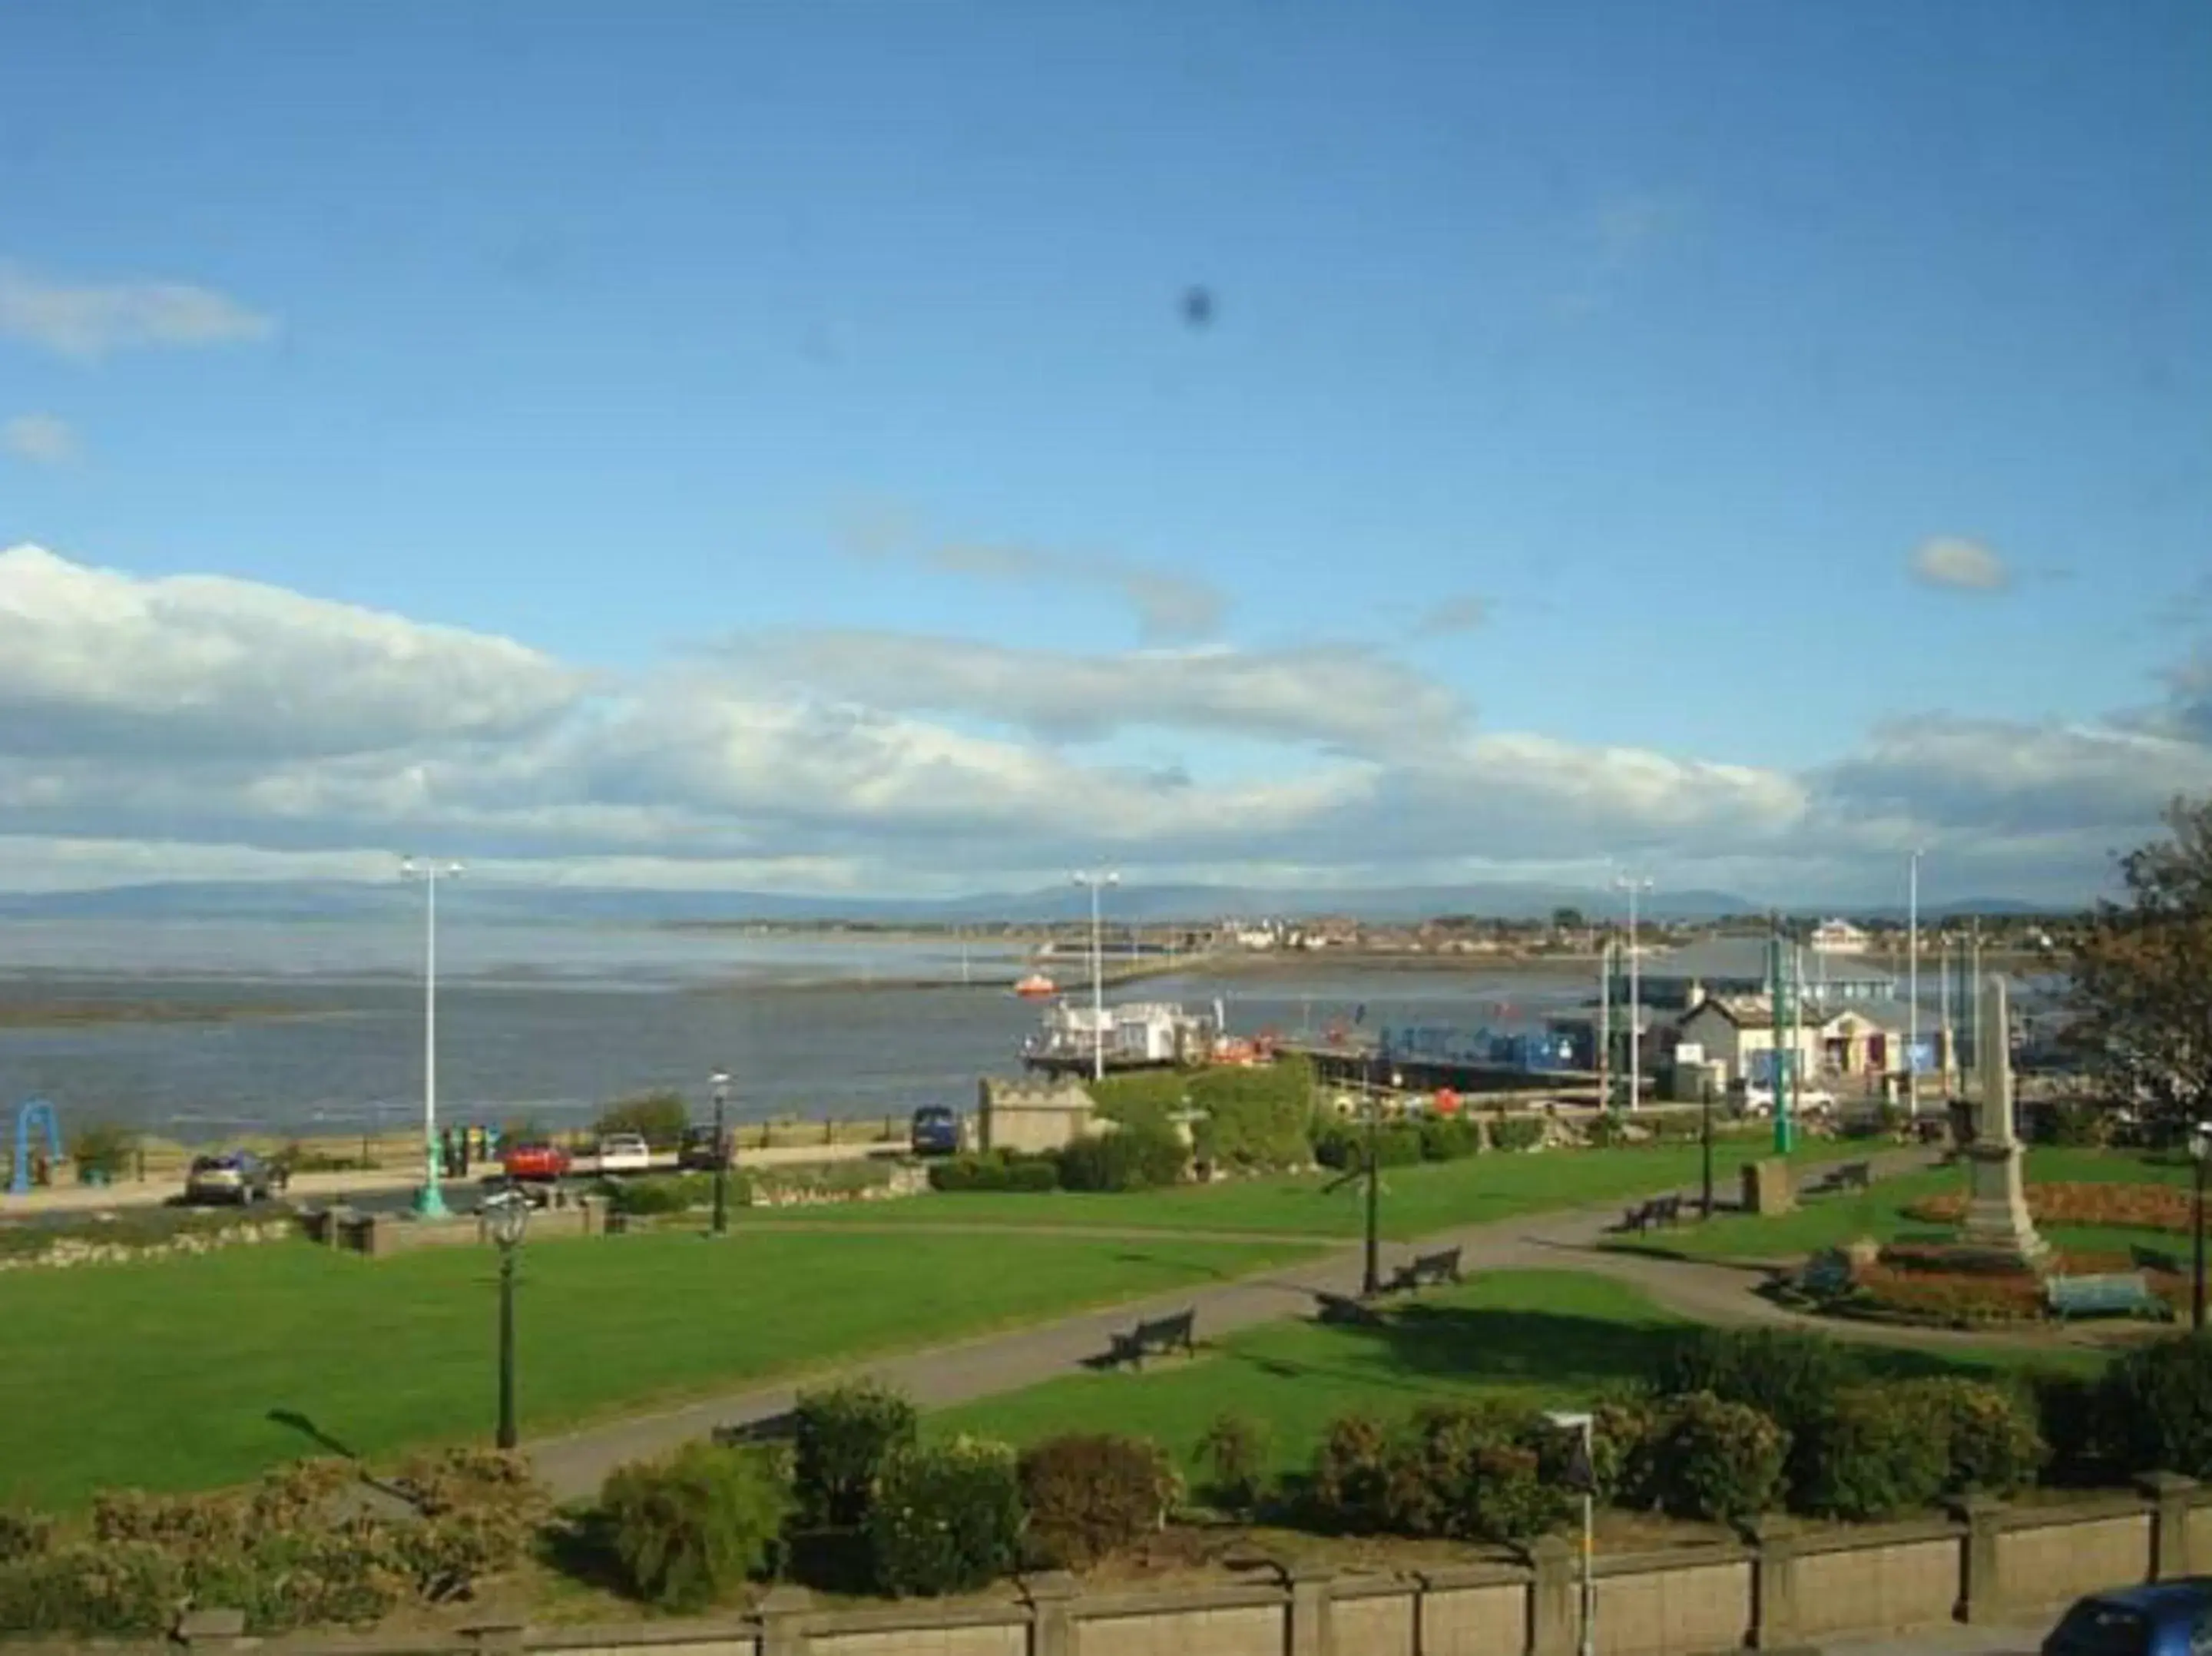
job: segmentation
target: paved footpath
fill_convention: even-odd
[[[1211,1341],[1258,1324],[1313,1314],[1321,1295],[1355,1295],[1363,1273],[1359,1246],[1352,1242],[1317,1257],[1221,1284],[1192,1287],[959,1342],[825,1368],[812,1373],[532,1442],[527,1449],[539,1474],[562,1500],[591,1494],[613,1468],[724,1428],[760,1424],[787,1413],[800,1386],[868,1378],[898,1386],[926,1409],[957,1405],[1079,1373],[1109,1349],[1111,1335],[1143,1318],[1194,1307],[1200,1339]],[[1807,1317],[1771,1303],[1754,1293],[1767,1273],[1743,1263],[1670,1260],[1597,1245],[1624,1204],[1475,1225],[1387,1247],[1385,1270],[1417,1251],[1459,1245],[1464,1270],[1546,1269],[1595,1271],[1633,1283],[1661,1305],[1700,1322],[1814,1326],[1842,1338],[1930,1349],[2027,1342],[2048,1349],[2053,1337],[1859,1324]],[[1873,1158],[1877,1178],[1933,1166],[1930,1152],[1910,1148]],[[1160,1240],[1163,1232],[1132,1230],[1128,1239]],[[1209,1240],[1234,1240],[1237,1233],[1208,1233]],[[934,1228],[916,1224],[899,1227],[907,1234]],[[1085,1233],[1105,1237],[1115,1233],[1087,1227]]]

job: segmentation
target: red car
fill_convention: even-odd
[[[550,1144],[518,1144],[502,1151],[501,1166],[506,1176],[513,1181],[555,1181],[568,1176],[571,1169],[571,1159],[566,1151]]]

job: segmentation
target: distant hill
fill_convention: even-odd
[[[775,893],[526,886],[464,878],[441,887],[441,909],[455,918],[489,922],[651,923],[678,921],[797,922],[842,921],[878,924],[1043,923],[1079,921],[1089,915],[1089,894],[1071,885],[938,899],[879,898]],[[1174,920],[1250,919],[1343,915],[1385,924],[1454,914],[1538,920],[1570,907],[1595,920],[1620,913],[1619,893],[1562,885],[1504,882],[1315,892],[1206,885],[1147,885],[1138,881],[1108,892],[1104,909],[1116,922],[1158,923]],[[70,892],[0,894],[0,917],[231,920],[270,922],[328,922],[403,913],[420,901],[420,892],[395,878],[392,882],[171,882]],[[1650,893],[1641,911],[1652,920],[1700,920],[1763,915],[1767,907],[1725,892],[1692,890]],[[2039,912],[2037,904],[1991,899],[1923,907],[1923,920]],[[1857,917],[1904,918],[1899,908],[1841,910]]]

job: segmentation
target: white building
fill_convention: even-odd
[[[1211,1054],[1214,1033],[1211,1018],[1171,1003],[1126,1003],[1104,1006],[1102,1016],[1089,1004],[1064,1001],[1044,1010],[1040,1031],[1024,1044],[1024,1056],[1044,1062],[1092,1058],[1102,1040],[1109,1064],[1162,1064],[1199,1061]]]
[[[1811,935],[1811,947],[1820,954],[1856,954],[1864,951],[1870,942],[1869,935],[1863,928],[1843,918],[1830,918],[1815,927]]]

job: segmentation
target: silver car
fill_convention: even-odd
[[[198,1204],[229,1203],[243,1206],[266,1200],[281,1192],[285,1181],[282,1171],[255,1153],[242,1150],[197,1156],[189,1168],[185,1193],[186,1202]]]

